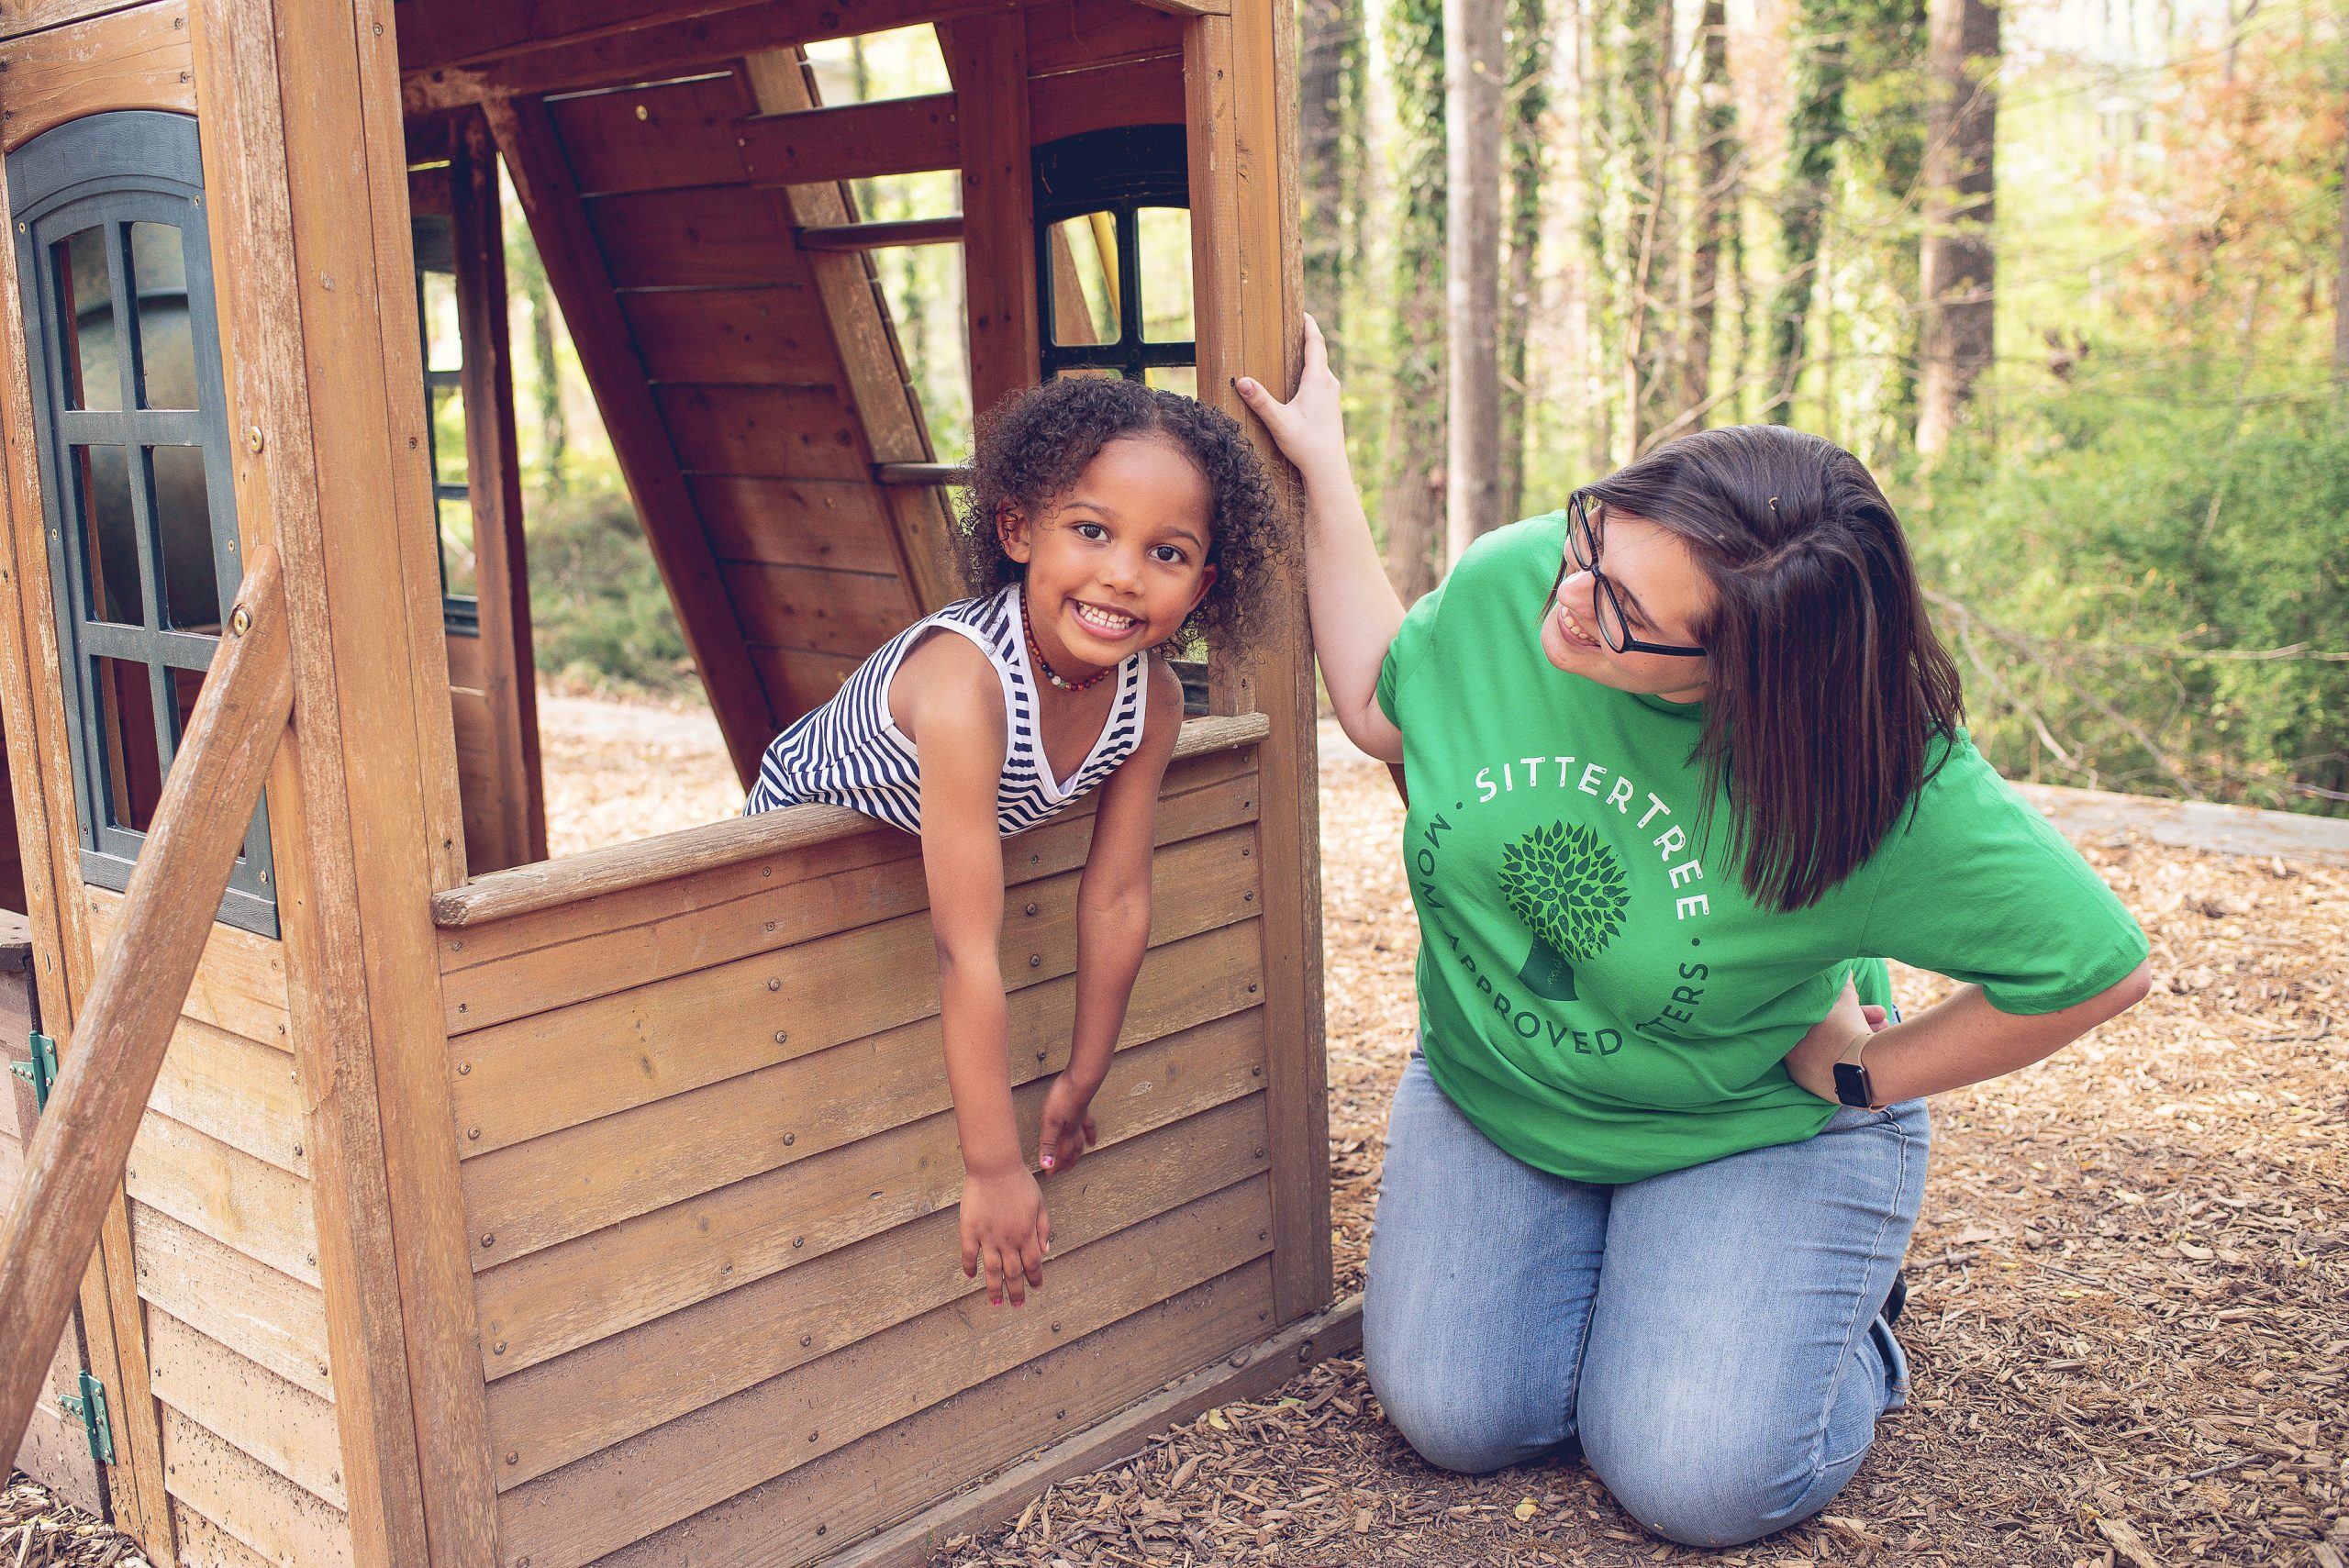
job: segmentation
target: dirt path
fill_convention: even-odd
[[[1229,1407],[1157,1441],[1138,1461],[1052,1490],[1014,1530],[949,1543],[941,1562],[1079,1568],[1091,1564],[1534,1564],[1900,1562],[2165,1568],[2199,1562],[2343,1568],[2349,1546],[2341,1491],[2349,1475],[2349,995],[2342,973],[2349,869],[2209,854],[2110,833],[2081,844],[2152,933],[2158,987],[2141,1007],[2036,1069],[1937,1101],[1933,1159],[1902,1329],[1916,1380],[1909,1410],[1890,1419],[1857,1480],[1820,1519],[1736,1553],[1687,1552],[1641,1534],[1572,1460],[1466,1480],[1430,1470],[1382,1422],[1356,1362],[1332,1362],[1257,1406]],[[1322,820],[1335,1241],[1341,1291],[1359,1288],[1390,1092],[1408,1040],[1417,929],[1393,852],[1401,810],[1382,768],[1331,748],[1323,772]],[[545,696],[541,708],[551,832],[558,854],[729,816],[741,801],[707,716]],[[18,1485],[0,1499],[0,1562],[134,1564],[137,1551],[53,1511],[36,1488]],[[1902,1000],[1926,1001],[1938,982],[1905,975]]]

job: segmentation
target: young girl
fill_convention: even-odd
[[[1197,402],[1131,382],[1072,377],[1008,401],[982,428],[956,548],[969,597],[925,617],[878,649],[829,700],[770,743],[747,812],[818,801],[844,805],[920,837],[939,963],[943,1048],[966,1173],[960,1207],[963,1272],[985,1270],[990,1301],[1022,1306],[1027,1287],[1039,1285],[1051,1232],[1042,1195],[1019,1151],[1008,1069],[1007,1005],[997,958],[1005,886],[999,839],[1038,825],[1097,787],[1102,793],[1078,895],[1076,996],[1071,1057],[1046,1096],[1038,1151],[1043,1171],[1067,1170],[1097,1139],[1088,1104],[1104,1079],[1148,939],[1154,807],[1182,719],[1182,688],[1162,651],[1197,633],[1232,637],[1275,539],[1273,496],[1262,465],[1236,422]]]

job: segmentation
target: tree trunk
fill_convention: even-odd
[[[2337,381],[2349,385],[2349,168],[2344,168],[2336,283],[2334,350],[2334,372]]]
[[[1765,390],[1765,414],[1773,422],[1787,423],[1803,362],[1820,251],[1837,149],[1846,128],[1845,95],[1851,19],[1842,0],[1807,0],[1794,24],[1795,90],[1788,125],[1787,159],[1779,206],[1783,272],[1772,306],[1769,384]]]
[[[1500,517],[1506,521],[1521,516],[1528,423],[1528,337],[1540,290],[1537,264],[1542,219],[1549,101],[1547,83],[1551,60],[1547,0],[1508,0],[1510,105],[1508,113],[1508,272],[1500,305]]]
[[[1300,194],[1303,206],[1304,298],[1327,339],[1333,367],[1343,373],[1345,358],[1345,299],[1359,258],[1361,174],[1364,160],[1364,103],[1367,67],[1361,0],[1305,0],[1300,10]]]
[[[1446,171],[1443,134],[1444,30],[1442,0],[1393,0],[1388,11],[1389,55],[1393,75],[1397,147],[1397,229],[1394,250],[1390,418],[1381,503],[1389,576],[1407,605],[1423,595],[1434,584],[1442,512],[1446,410],[1444,284]]]
[[[1920,291],[1924,305],[1917,434],[1918,450],[1930,457],[1944,450],[1969,402],[1976,377],[1992,363],[1995,325],[1994,162],[2000,12],[1995,0],[1932,0],[1930,23],[1930,110],[1925,172],[1928,219],[1922,252]]]
[[[1615,91],[1619,0],[1590,0],[1577,8],[1575,78],[1576,142],[1582,225],[1582,303],[1585,323],[1585,404],[1589,467],[1594,476],[1611,465],[1614,395],[1622,379],[1616,359],[1623,332],[1623,313],[1612,236],[1626,220],[1627,206],[1621,199],[1621,118]]]
[[[1500,393],[1498,341],[1502,115],[1506,56],[1503,0],[1445,0],[1445,70],[1448,411],[1446,562],[1455,562],[1470,543],[1500,524]]]
[[[562,378],[554,332],[554,307],[542,264],[525,225],[518,222],[508,226],[506,261],[510,293],[519,294],[529,306],[527,337],[535,381],[534,395],[540,439],[539,488],[545,496],[560,496],[568,486],[564,466],[567,445],[567,428],[562,397]]]
[[[1633,457],[1648,447],[1658,429],[1668,424],[1680,384],[1673,317],[1676,315],[1679,237],[1671,176],[1675,162],[1675,109],[1679,72],[1674,45],[1674,7],[1669,0],[1625,0],[1620,103],[1628,111],[1624,129],[1636,156],[1625,161],[1638,182],[1631,193],[1630,219],[1622,235],[1629,294],[1622,355],[1629,436]]]
[[[1700,18],[1701,47],[1698,93],[1698,137],[1696,150],[1697,188],[1692,223],[1687,327],[1679,429],[1702,429],[1709,420],[1714,341],[1721,293],[1721,253],[1725,238],[1734,247],[1742,186],[1743,153],[1737,128],[1737,112],[1730,74],[1724,0],[1707,0]]]

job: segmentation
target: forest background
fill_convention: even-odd
[[[1690,428],[1774,419],[1830,437],[1868,463],[1902,513],[1940,629],[1962,664],[1975,735],[2010,777],[2343,815],[2349,801],[2349,217],[2343,201],[2349,85],[2349,7],[2291,0],[1300,0],[1305,297],[1329,333],[1344,386],[1355,468],[1397,585],[1415,598],[1481,526],[1559,506],[1574,487]],[[698,685],[525,228],[507,227],[532,599],[540,671],[559,681],[690,698]],[[965,455],[971,428],[957,246],[878,252],[880,274],[941,459]],[[926,28],[813,50],[829,103],[944,90],[944,70]],[[1174,213],[1141,236],[1144,311],[1187,334],[1187,224]],[[922,217],[956,210],[952,174],[862,183],[863,217]],[[1075,246],[1093,315],[1112,321],[1099,253]]]

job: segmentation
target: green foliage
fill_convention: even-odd
[[[543,498],[527,513],[535,661],[541,673],[562,681],[610,691],[669,695],[697,690],[697,677],[685,649],[672,603],[627,493],[607,479],[598,484],[575,473],[568,494]]]
[[[1961,450],[1935,475],[1931,502],[1911,502],[1908,517],[1939,623],[1965,670],[1974,732],[1993,761],[2015,777],[2341,814],[2349,786],[2349,662],[2339,659],[2349,621],[2349,556],[2339,548],[2349,509],[2349,434],[2330,399],[2242,417],[2225,396],[2197,400],[2189,374],[2165,379],[2165,398],[2081,392],[2047,403],[2027,431],[2009,430],[1996,462],[1979,446]]]

